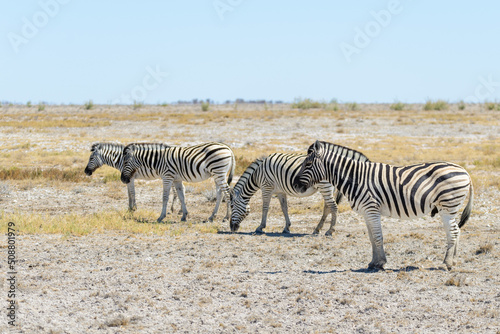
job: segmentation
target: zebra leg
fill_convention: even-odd
[[[441,219],[446,233],[447,241],[447,248],[445,256],[444,263],[448,270],[452,270],[452,266],[456,264],[456,261],[455,257],[457,253],[460,233],[460,229],[457,224],[455,220],[455,215],[452,215],[446,212],[440,212]]]
[[[387,261],[383,246],[383,237],[381,223],[381,216],[379,211],[373,211],[365,214],[365,222],[367,226],[368,232],[372,246],[372,261],[370,262],[368,267],[371,269],[383,269],[383,267]]]
[[[291,224],[288,213],[287,198],[285,194],[280,194],[276,195],[278,196],[280,202],[281,208],[285,218],[286,224],[284,229],[282,233],[287,234],[291,233],[290,232],[290,228]]]
[[[178,197],[177,195],[178,191],[176,190],[174,191],[173,192],[173,197],[171,207],[171,211],[173,214],[174,210],[174,205]],[[180,209],[178,213],[182,213],[182,209]]]
[[[213,222],[214,219],[218,211],[220,205],[222,194],[221,189],[217,183],[216,179],[215,181],[216,191],[216,202],[215,207],[211,215],[208,219],[209,222]]]
[[[176,181],[178,182],[174,182],[174,187],[175,185],[176,192],[174,192],[174,201],[175,199],[175,193],[177,193],[177,197],[178,196],[181,203],[181,208],[182,214],[181,221],[186,221],[186,218],[188,214],[187,208],[185,202],[185,190],[182,181]]]
[[[330,227],[324,235],[331,236],[334,230],[336,224],[337,212],[338,210],[336,201],[334,201],[333,197],[334,189],[332,185],[328,183],[325,187],[317,186],[324,199],[324,206],[323,215],[321,219],[313,233],[318,234],[327,218],[329,212],[332,214]]]
[[[168,202],[169,195],[173,180],[174,179],[167,177],[169,178],[163,178],[163,193],[162,210],[161,214],[157,221],[160,222],[165,218],[166,214],[166,210]]]
[[[315,229],[314,228],[313,234],[319,234],[319,232],[322,228],[330,211],[325,201],[324,206],[323,214],[318,224]],[[332,228],[333,227],[329,228],[332,229]],[[331,236],[331,233],[330,234]]]
[[[223,221],[229,220],[231,215],[230,198],[229,186],[226,180],[225,174],[217,174],[213,176],[216,187],[217,195],[216,205],[212,214],[209,218],[209,221],[213,221],[218,211],[222,198],[223,193],[225,197],[227,202],[227,210],[226,215],[223,219]]]
[[[260,226],[256,229],[255,233],[264,233],[263,230],[266,226],[267,218],[272,192],[270,189],[264,187],[261,189],[262,193],[262,200],[263,204],[262,211],[262,218]]]
[[[129,211],[135,211],[137,207],[136,204],[135,196],[135,192],[134,179],[132,179],[127,185],[128,194],[129,204]]]

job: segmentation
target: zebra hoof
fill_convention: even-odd
[[[257,234],[264,234],[264,231],[262,229],[258,229],[254,232]]]
[[[332,236],[334,230],[328,230],[325,234],[325,236]]]
[[[290,234],[290,231],[288,229],[284,229],[282,232],[282,234]]]

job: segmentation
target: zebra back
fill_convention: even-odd
[[[365,161],[370,161],[364,154],[356,150],[347,147],[332,143],[323,141],[316,141],[323,145],[324,149],[333,153],[341,155],[353,160],[364,162]],[[317,143],[314,143],[309,146],[308,150],[308,154],[314,151],[314,145]]]
[[[250,194],[251,192],[251,196],[258,190],[260,186],[255,184],[255,181],[252,181],[252,178],[255,178],[255,174],[256,170],[260,167],[265,159],[265,157],[260,157],[262,158],[258,158],[251,163],[240,177],[235,185],[233,189],[235,195],[241,195],[245,193]]]

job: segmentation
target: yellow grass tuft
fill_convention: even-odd
[[[110,210],[88,215],[66,214],[54,216],[52,215],[32,213],[0,213],[1,222],[0,228],[6,231],[8,222],[11,221],[16,223],[16,228],[19,234],[58,234],[76,236],[82,236],[94,233],[103,233],[107,231],[115,231],[131,233],[177,236],[188,230],[201,233],[217,233],[218,228],[216,223],[200,223],[193,224],[188,222],[176,223],[168,222],[168,217],[161,223],[156,223],[157,212],[142,210],[132,213],[125,210],[118,211],[114,210]]]

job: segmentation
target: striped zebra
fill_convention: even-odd
[[[364,215],[372,247],[372,260],[369,264],[369,268],[383,269],[386,259],[383,244],[383,237],[381,223],[381,216],[409,219],[420,217],[430,213],[433,217],[437,212],[440,216],[447,236],[447,247],[444,263],[449,271],[456,262],[455,258],[457,253],[460,229],[470,217],[473,199],[473,188],[470,176],[461,166],[446,162],[424,163],[399,167],[381,163],[355,161],[338,153],[339,146],[324,142],[317,141],[308,148],[308,155],[294,181],[294,188],[302,192],[312,185],[322,180],[328,180],[347,198],[353,210]],[[458,223],[455,219],[468,194],[469,198]]]
[[[102,166],[107,165],[116,169],[121,173],[123,165],[123,155],[124,145],[117,143],[102,142],[100,143],[94,143],[91,147],[91,154],[87,165],[84,171],[86,175],[91,176],[93,172]],[[134,180],[127,184],[129,204],[129,210],[133,211],[137,208],[136,204]],[[133,179],[143,179],[148,180],[155,179],[149,170],[146,170],[138,170]],[[171,210],[174,211],[174,204],[177,197],[176,192],[174,192]]]
[[[327,236],[332,234],[336,221],[337,207],[336,203],[333,199],[334,188],[329,182],[322,182],[308,189],[303,193],[299,193],[294,190],[292,186],[292,181],[299,170],[306,155],[300,154],[294,154],[274,153],[265,158],[257,159],[249,165],[234,187],[232,192],[231,203],[232,213],[230,227],[232,232],[237,232],[242,221],[249,213],[249,202],[252,196],[261,188],[262,194],[262,218],[260,226],[256,229],[255,233],[263,233],[263,230],[266,226],[267,216],[272,195],[276,194],[280,202],[281,207],[286,223],[283,233],[290,233],[290,227],[291,223],[288,215],[287,196],[298,197],[306,197],[314,194],[319,190],[324,199],[324,206],[323,215],[318,225],[314,231],[315,234],[319,233],[329,213],[332,214],[330,229],[326,232]]]
[[[139,169],[148,169],[156,177],[163,179],[163,199],[162,212],[157,222],[161,222],[166,215],[169,192],[173,183],[180,201],[183,214],[180,221],[185,221],[188,214],[184,198],[184,187],[181,181],[192,182],[201,182],[213,176],[216,185],[217,197],[215,208],[208,220],[212,221],[217,213],[221,200],[222,191],[227,199],[230,199],[229,188],[234,173],[235,159],[233,152],[226,144],[211,142],[188,147],[170,147],[164,144],[144,143],[134,143],[127,145],[124,149],[124,164],[121,176],[122,182],[128,184]],[[230,218],[230,204],[228,200],[225,220]]]

